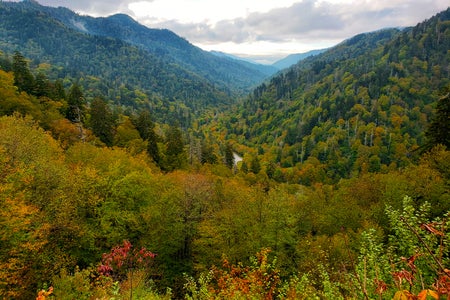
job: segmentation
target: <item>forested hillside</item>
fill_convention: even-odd
[[[186,127],[190,126],[191,116],[198,117],[208,108],[212,107],[216,109],[234,102],[235,98],[248,92],[251,87],[261,82],[267,75],[245,64],[218,57],[193,46],[187,41],[167,30],[150,29],[123,15],[117,15],[106,18],[95,18],[78,15],[68,9],[45,7],[33,1],[0,2],[0,50],[7,54],[11,55],[17,50],[30,59],[33,66],[39,66],[39,71],[52,79],[64,79],[71,82],[75,78],[81,78],[80,85],[84,88],[86,97],[93,98],[99,94],[106,95],[112,103],[125,109],[150,108],[158,120],[172,121],[177,119]]]
[[[74,73],[68,77],[63,66],[36,63],[20,51],[0,56],[0,299],[433,299],[447,299],[450,294],[450,209],[449,95],[450,25],[448,10],[412,28],[401,30],[386,30],[357,36],[320,55],[308,59],[256,89],[250,97],[225,113],[205,115],[180,124],[160,122],[155,116],[158,111],[176,119],[177,101],[167,108],[163,98],[149,107],[144,94],[135,90],[136,109],[121,109],[108,88],[82,84],[91,77],[73,67]],[[107,86],[121,84],[98,77]],[[236,152],[244,157],[242,162],[235,163]],[[118,42],[97,37],[98,41]],[[93,67],[88,63],[79,68]]]
[[[226,128],[228,138],[257,151],[248,156],[247,167],[255,157],[264,162],[268,176],[277,180],[308,184],[315,181],[332,182],[367,172],[384,172],[406,166],[417,157],[426,142],[425,133],[437,100],[449,92],[450,32],[450,11],[447,10],[413,28],[385,30],[356,36],[320,55],[307,59],[255,89],[254,93],[232,114],[226,116],[221,128]],[[252,151],[242,149],[243,153]]]

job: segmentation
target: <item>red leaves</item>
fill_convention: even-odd
[[[450,270],[446,269],[445,270],[446,274],[441,275],[433,286],[439,294],[444,295],[448,295],[450,298]]]
[[[375,278],[376,289],[376,293],[380,295],[381,296],[387,289],[387,285],[384,281],[376,279]]]
[[[431,233],[440,236],[445,236],[444,232],[441,231],[436,229],[435,227],[442,224],[435,222],[431,222],[433,223],[426,224],[422,224],[421,227],[422,229],[426,230]]]
[[[415,254],[408,258],[402,257],[400,258],[407,263],[407,266],[412,270],[410,271],[414,274],[415,272],[416,274],[417,268],[414,263],[415,263],[415,260],[422,254]]]
[[[115,272],[120,272],[122,268],[129,269],[136,267],[142,267],[148,260],[156,257],[156,254],[148,250],[144,246],[140,249],[133,249],[133,245],[128,240],[124,240],[122,246],[117,246],[113,248],[110,253],[104,253],[102,257],[102,264],[98,268],[99,273],[105,276],[111,276]]]
[[[223,261],[223,269],[213,268],[213,271],[217,286],[215,292],[222,298],[234,298],[238,297],[249,298],[257,294],[260,299],[272,299],[275,297],[277,288],[280,282],[279,271],[272,265],[268,262],[269,249],[264,249],[257,254],[252,266],[232,265],[225,259]]]
[[[398,284],[400,287],[404,279],[406,281],[412,286],[413,284],[413,280],[414,278],[413,273],[405,270],[400,270],[402,271],[394,272],[392,274],[394,279]]]

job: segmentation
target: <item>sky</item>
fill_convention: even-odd
[[[413,26],[450,6],[448,0],[37,0],[41,5],[67,7],[80,14],[94,16],[106,16],[118,13],[128,14],[140,23],[151,28],[167,28],[195,45],[205,50],[214,50],[224,52],[263,63],[271,63],[293,53],[302,53],[310,50],[327,48],[337,44],[357,34],[390,27],[398,27]]]

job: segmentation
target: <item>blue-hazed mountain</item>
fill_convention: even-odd
[[[237,61],[241,64],[243,64],[247,66],[252,69],[256,68],[258,70],[264,74],[268,77],[273,75],[280,70],[280,69],[271,65],[261,64],[260,64],[256,62],[251,59],[248,59],[237,56],[230,54],[218,51],[211,51],[209,52],[215,55],[229,60]]]
[[[279,70],[280,70],[288,68],[296,64],[302,60],[308,57],[320,54],[326,51],[328,49],[319,49],[317,50],[313,50],[303,53],[299,53],[291,54],[282,59],[279,60],[271,65]]]
[[[96,18],[79,15],[66,8],[56,8],[43,6],[34,1],[28,0],[20,2],[0,2],[0,50],[10,54],[18,50],[31,60],[35,65],[42,63],[50,63],[57,72],[51,72],[59,77],[81,78],[88,90],[97,90],[103,94],[115,99],[119,105],[134,106],[136,98],[133,94],[135,90],[143,91],[153,99],[151,105],[160,107],[169,101],[180,103],[191,112],[197,112],[210,105],[215,106],[232,101],[232,97],[242,95],[265,78],[266,74],[246,64],[218,57],[195,46],[168,30],[147,28],[125,15],[116,15],[105,18]]]

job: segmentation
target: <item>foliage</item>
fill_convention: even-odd
[[[206,113],[192,122],[192,126],[167,120],[172,126],[154,121],[155,108],[144,103],[145,111],[129,110],[117,105],[115,95],[91,77],[83,76],[78,79],[49,80],[39,72],[58,69],[50,64],[28,67],[26,58],[17,53],[15,75],[12,61],[0,55],[0,199],[0,297],[19,299],[47,298],[68,299],[126,299],[132,297],[146,299],[192,298],[319,299],[390,299],[447,297],[449,288],[449,215],[450,153],[441,139],[446,124],[445,95],[448,79],[442,74],[448,51],[448,11],[405,31],[384,31],[355,37],[261,86],[240,108],[232,108],[229,115]],[[146,95],[125,84],[119,88],[124,97],[146,102]],[[423,129],[431,125],[430,135],[439,133],[437,141],[424,152],[418,150],[427,145]],[[97,82],[95,98],[83,98],[85,93],[94,93],[85,84],[87,79]],[[162,108],[189,117],[186,107],[174,105]],[[70,107],[78,107],[80,114],[68,120]],[[28,73],[31,90],[20,79]],[[144,249],[143,245],[151,245],[156,256]],[[233,161],[236,153],[243,157],[242,163]],[[141,265],[150,258],[151,268]]]
[[[336,183],[342,178],[350,178],[366,173],[386,172],[390,169],[409,165],[417,159],[417,149],[427,143],[425,134],[430,118],[436,120],[430,129],[430,148],[438,142],[446,144],[448,117],[445,107],[450,82],[447,75],[441,72],[448,67],[449,59],[448,47],[450,43],[449,14],[448,9],[412,28],[384,30],[356,36],[319,55],[303,60],[297,65],[280,73],[261,85],[231,113],[225,115],[213,125],[227,133],[227,138],[248,147],[248,152],[258,149],[257,154],[264,171],[273,178],[276,171],[278,181],[299,183],[309,185],[315,182]],[[435,118],[433,111],[436,102],[438,103]],[[252,163],[248,159],[246,167]]]
[[[275,262],[268,262],[268,255],[270,251],[267,249],[263,249],[253,258],[251,267],[245,267],[241,265],[231,265],[227,259],[223,259],[223,269],[213,268],[209,274],[200,277],[198,286],[192,278],[187,278],[187,283],[185,286],[188,292],[187,299],[274,299],[280,282],[279,272],[275,267]]]
[[[155,258],[156,254],[149,251],[143,247],[140,249],[133,248],[132,244],[129,241],[125,240],[123,242],[123,246],[117,246],[112,249],[110,253],[104,253],[102,257],[102,264],[98,268],[99,273],[105,276],[110,276],[116,279],[121,279],[126,273],[135,268],[141,268],[148,264],[149,258]]]
[[[448,94],[440,98],[437,103],[436,108],[436,114],[431,123],[428,129],[427,134],[429,139],[429,143],[428,147],[437,146],[435,145],[441,144],[449,148],[450,146],[450,139],[447,132],[450,132],[450,92]]]
[[[18,48],[34,65],[51,64],[45,71],[55,78],[83,78],[79,83],[83,89],[86,99],[93,99],[100,93],[108,96],[113,103],[119,106],[134,109],[152,108],[154,119],[160,121],[178,121],[185,126],[189,125],[193,117],[200,117],[202,113],[208,110],[217,110],[234,101],[233,97],[248,93],[251,88],[270,74],[260,70],[257,65],[217,56],[192,45],[187,41],[168,30],[148,28],[123,15],[117,15],[106,18],[95,18],[79,15],[67,9],[42,6],[31,0],[18,3],[2,2],[0,6],[1,32],[0,38],[1,50],[10,55]],[[32,82],[29,74],[20,71],[17,78],[21,91],[31,92],[29,86]]]

